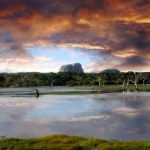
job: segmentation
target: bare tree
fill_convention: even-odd
[[[126,87],[126,79],[120,79],[119,77],[118,82],[121,82],[122,84],[122,88],[125,89]]]
[[[145,85],[145,81],[149,79],[150,75],[148,72],[142,72],[144,73],[140,73],[140,80],[142,80],[143,84],[144,85]]]
[[[138,90],[138,82],[140,78],[140,74],[136,72],[133,72],[132,77],[131,74],[128,80],[128,81],[133,83],[134,85],[135,90]]]
[[[119,78],[118,81],[122,83],[122,87],[125,91],[126,87],[127,89],[129,85],[128,80],[127,73],[121,73],[117,75],[117,78]]]
[[[126,84],[127,90],[129,87],[130,83],[130,79],[128,78],[127,77]]]
[[[100,76],[97,77],[98,85],[101,86],[101,80],[102,80]]]

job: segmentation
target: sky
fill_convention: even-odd
[[[81,63],[85,72],[97,72],[109,68],[116,68],[122,71],[150,71],[150,0],[0,0],[0,72],[57,72],[62,65],[74,63]]]

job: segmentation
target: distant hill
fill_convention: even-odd
[[[121,72],[117,69],[106,69],[102,71],[99,73],[104,73],[117,74]]]
[[[80,63],[77,63],[73,64],[69,64],[61,66],[61,69],[60,67],[59,72],[66,72],[79,73],[83,73],[84,71],[81,64]]]

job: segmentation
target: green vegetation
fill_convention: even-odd
[[[90,91],[88,92],[92,92],[89,90],[98,90],[94,92],[103,92],[101,93],[110,92],[121,92],[125,89],[121,86],[123,85],[103,85],[101,86],[93,86],[95,87],[91,86],[75,86],[74,88],[78,90],[84,90],[86,89]],[[138,91],[150,91],[150,84],[148,84],[142,85],[144,84],[139,84],[138,87]],[[135,90],[134,85],[130,85],[128,88],[128,91],[133,91]]]
[[[57,92],[58,91],[54,92],[45,93],[43,94],[54,95],[79,95],[92,94],[98,94],[103,92],[99,91],[63,91]]]
[[[101,86],[74,86],[73,88],[77,90],[73,91],[69,91],[69,88],[68,91],[58,91],[46,93],[44,94],[55,95],[73,95],[78,94],[76,95],[94,94],[109,93],[116,92],[120,92],[124,91],[124,88],[120,85],[105,85]],[[140,84],[138,87],[138,90],[139,92],[146,91],[144,92],[148,91],[146,92],[150,91],[150,85],[144,85]],[[128,89],[129,92],[133,92],[135,91],[134,86],[135,85],[131,85]],[[82,91],[77,91],[80,90]]]
[[[82,74],[76,73],[61,73],[63,72],[55,73],[43,73],[31,72],[29,73],[0,73],[0,87],[24,87],[43,86],[98,86],[102,88],[102,89],[106,89],[104,85],[120,85],[121,89],[129,89],[130,87],[135,89],[139,89],[139,84],[145,85],[146,84],[150,84],[150,74],[149,72],[139,73],[130,72],[124,73],[113,73],[109,72],[95,73],[80,73]]]
[[[108,141],[100,139],[92,138],[86,138],[74,136],[60,135],[54,135],[52,136],[47,136],[39,138],[25,139],[1,139],[0,142],[0,149],[7,150],[149,150],[150,148],[150,142],[138,141],[129,141],[131,142],[123,141],[125,142],[117,141]]]

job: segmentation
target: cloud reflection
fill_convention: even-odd
[[[137,139],[146,140],[150,138],[149,134],[150,130],[150,119],[148,115],[150,112],[150,107],[149,109],[150,102],[146,99],[150,98],[150,93],[139,93],[136,95],[140,96],[140,100],[134,101],[135,93],[130,93],[123,95],[119,93],[114,93],[112,94],[93,95],[85,96],[81,95],[81,96],[64,96],[50,95],[40,97],[38,100],[33,97],[32,98],[10,97],[0,97],[0,133],[4,135],[20,137],[35,137],[40,136],[46,134],[51,134],[55,133],[72,134],[84,136],[90,136],[99,137],[107,139],[133,139]],[[140,104],[136,107],[138,102]],[[111,101],[110,96],[112,99]]]

